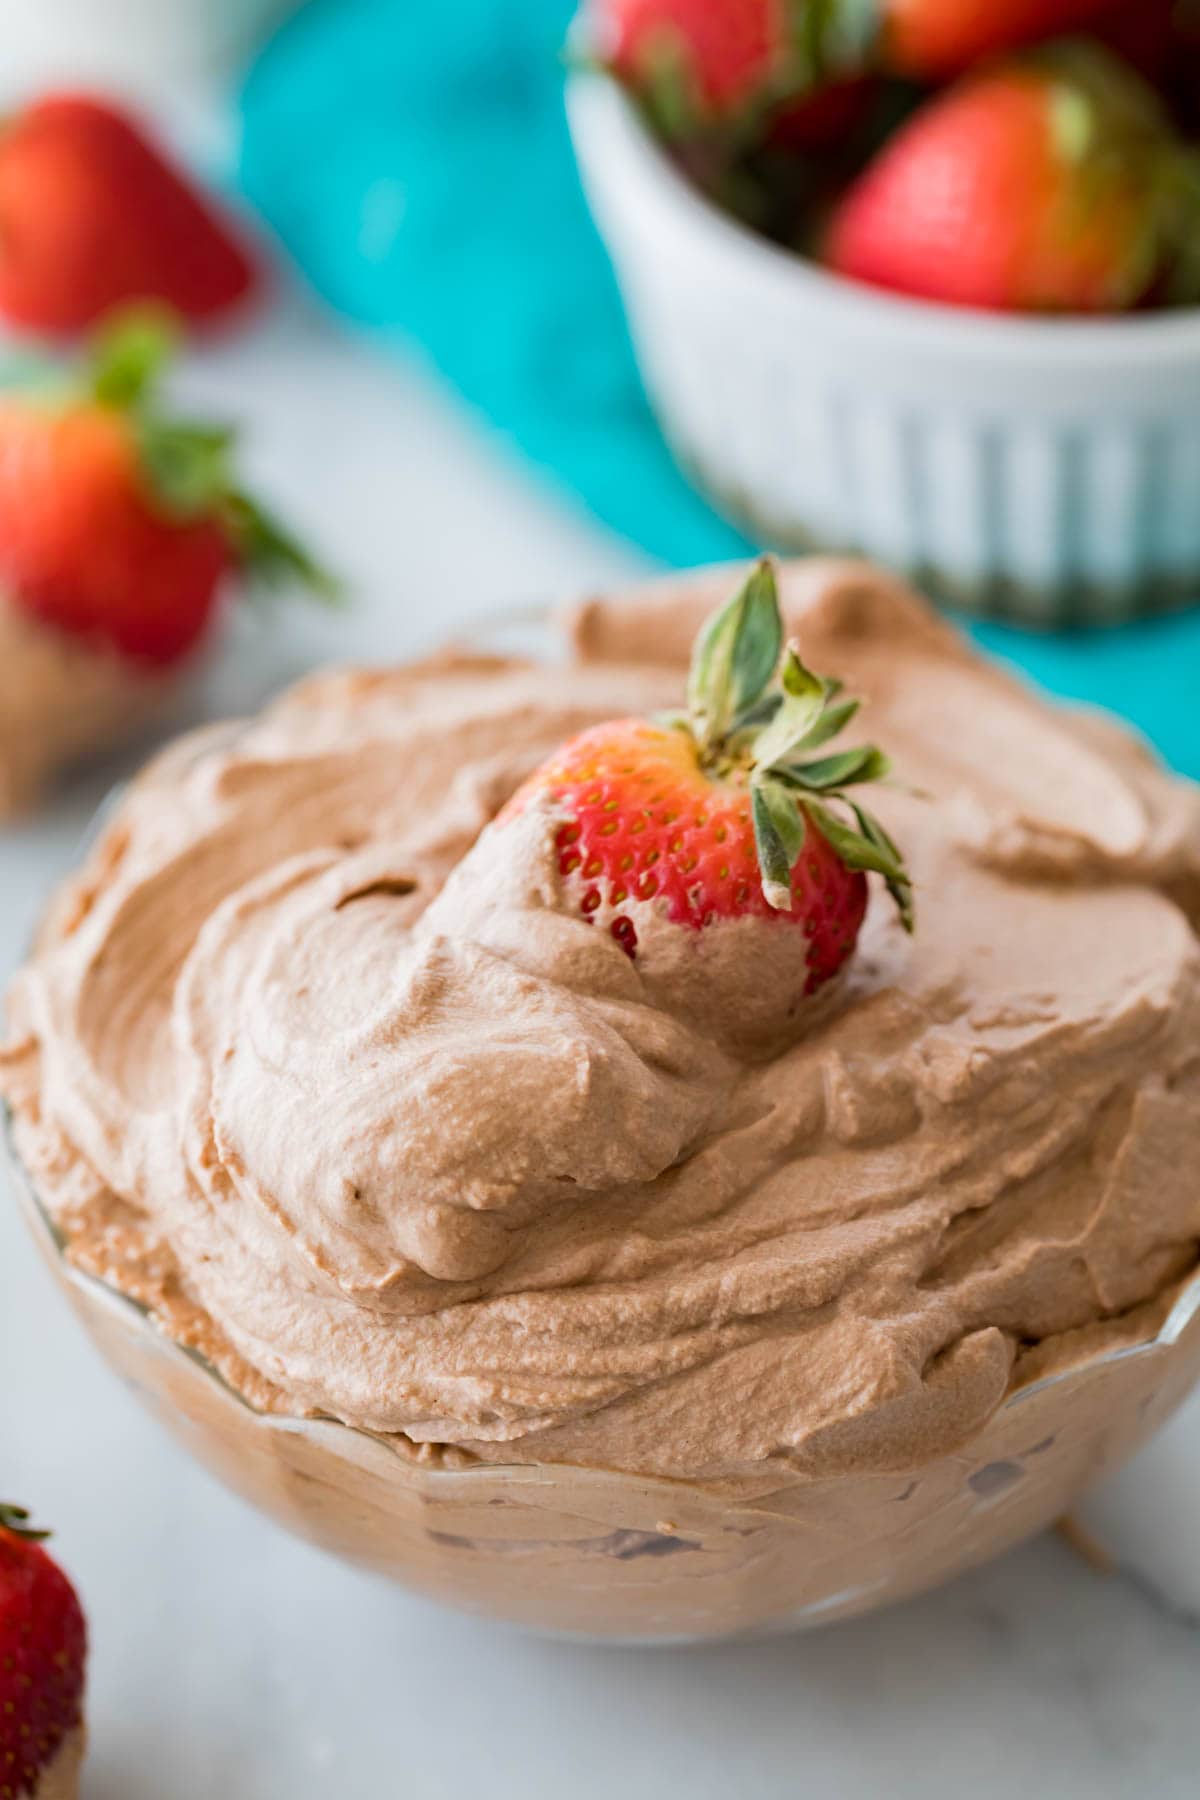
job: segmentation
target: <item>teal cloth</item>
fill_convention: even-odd
[[[242,91],[241,185],[319,293],[338,310],[396,348],[418,345],[499,435],[603,522],[672,567],[748,555],[753,546],[709,507],[676,467],[658,431],[640,383],[615,281],[579,188],[563,111],[561,50],[573,0],[457,0],[445,8],[403,0],[312,0],[261,54]],[[1105,705],[1129,716],[1176,766],[1200,778],[1200,609],[1173,617],[1100,632],[1037,636],[993,623],[972,628],[979,641],[1061,695]]]

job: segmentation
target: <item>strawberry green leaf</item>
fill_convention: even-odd
[[[802,741],[796,747],[797,751],[816,749],[837,736],[853,719],[860,709],[861,703],[855,699],[826,707]]]
[[[33,1528],[29,1524],[30,1515],[27,1509],[10,1503],[0,1502],[0,1529],[27,1542],[44,1542],[51,1536],[50,1532]]]
[[[203,517],[219,507],[228,492],[234,433],[228,428],[173,423],[149,417],[138,424],[138,444],[142,466],[156,500],[169,516],[183,524]]]
[[[790,911],[792,906],[791,874],[803,846],[805,834],[804,819],[794,799],[788,791],[772,781],[759,778],[752,785],[752,812],[758,858],[764,893],[770,905],[777,910]]]
[[[1091,97],[1074,84],[1062,83],[1051,89],[1050,114],[1053,140],[1059,159],[1065,164],[1083,166],[1095,144],[1099,124],[1096,108]]]
[[[773,692],[767,694],[742,712],[734,723],[733,731],[740,738],[751,740],[767,725],[773,720],[783,705],[784,697],[781,693]]]
[[[895,873],[884,872],[885,884],[898,910],[903,928],[911,934],[915,928],[915,914],[912,881],[905,867],[901,853],[895,843],[878,820],[858,803],[849,802],[865,838],[878,849],[891,858],[895,866]]]
[[[784,698],[767,728],[759,733],[754,746],[754,761],[759,768],[785,771],[789,777],[797,777],[797,765],[794,760],[801,751],[832,738],[857,709],[856,701],[828,707],[829,694],[837,692],[841,685],[821,680],[804,666],[795,647],[789,647],[780,674]],[[857,768],[859,761],[881,773],[884,760],[879,753],[865,750],[844,753],[856,761],[845,766]],[[836,779],[797,784],[810,786],[841,785]],[[847,779],[876,779],[877,774],[852,776]]]
[[[783,633],[774,566],[765,558],[755,567],[735,602],[735,628],[732,645],[730,707],[735,717],[754,705],[762,696],[777,668],[782,647]]]
[[[1102,139],[1106,144],[1120,139],[1127,150],[1152,140],[1167,142],[1172,135],[1167,110],[1161,97],[1128,61],[1095,40],[1080,36],[1053,40],[1029,50],[1020,58],[1023,66],[1043,73],[1053,85],[1051,96],[1051,122],[1057,148],[1065,160],[1085,160]]]
[[[877,872],[885,876],[896,876],[899,871],[899,862],[883,847],[873,842],[867,835],[847,824],[822,803],[810,801],[807,808],[815,826],[835,850],[846,867],[853,870]]]
[[[856,830],[830,810],[825,804],[813,800],[806,803],[810,819],[849,870],[880,873],[897,907],[905,930],[911,932],[914,925],[912,884],[895,845],[873,817],[857,807],[853,808],[860,828]]]
[[[1166,163],[1160,177],[1160,225],[1166,269],[1165,296],[1172,305],[1193,305],[1200,301],[1200,152],[1190,148],[1176,152]]]
[[[814,84],[842,75],[859,72],[871,62],[881,42],[886,9],[882,0],[791,0],[793,23],[792,32],[796,51]]]
[[[827,35],[833,22],[837,0],[789,0],[785,15],[787,21],[791,53],[797,67],[805,73],[808,85],[814,85],[825,64]]]
[[[668,25],[649,33],[640,51],[636,76],[636,95],[653,129],[667,141],[676,141],[691,136],[703,124],[705,111],[694,71],[692,53],[682,33]]]
[[[219,519],[228,533],[239,568],[264,589],[296,584],[330,605],[343,598],[339,582],[321,566],[266,508],[230,484],[234,434],[226,428],[170,424],[153,418],[140,422],[138,436],[141,461],[155,500],[168,517],[182,524],[209,518]]]
[[[791,697],[817,703],[824,704],[826,697],[826,684],[804,665],[796,645],[790,644],[787,649],[780,672],[780,682],[785,694]]]
[[[815,724],[823,705],[823,698],[818,688],[816,695],[805,698],[787,694],[773,721],[757,736],[754,748],[755,764],[762,769],[773,769],[783,764],[796,753]]]
[[[240,565],[252,579],[269,589],[293,583],[303,586],[315,597],[331,605],[337,605],[343,598],[342,587],[267,510],[244,493],[233,491],[224,496],[222,515],[234,542]]]
[[[777,773],[790,784],[802,789],[817,791],[840,789],[847,786],[878,781],[885,778],[890,771],[890,762],[885,754],[872,745],[854,749],[804,763],[791,763],[778,768]]]
[[[782,626],[774,569],[765,558],[757,564],[739,593],[707,623],[698,640],[688,681],[688,704],[698,739],[706,748],[721,743],[738,717],[758,702],[777,667],[782,646]]]
[[[97,332],[90,353],[89,386],[91,395],[100,405],[131,412],[146,401],[179,347],[181,332],[175,316],[164,307],[144,306],[122,310]]]
[[[898,866],[902,866],[903,859],[900,850],[877,818],[858,802],[850,802],[851,808],[865,837],[893,859]]]

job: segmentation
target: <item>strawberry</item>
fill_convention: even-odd
[[[596,10],[601,51],[614,72],[640,98],[665,136],[675,139],[738,121],[753,128],[765,116],[792,112],[804,99],[875,69],[914,80],[939,80],[958,74],[976,61],[1083,27],[1113,6],[1112,0],[892,0],[600,0]],[[845,107],[858,116],[847,97],[824,106],[817,102],[816,121],[838,121]],[[800,145],[811,149],[814,135],[799,127]],[[817,132],[817,146],[830,142],[828,134]]]
[[[80,333],[118,306],[137,300],[156,299],[198,326],[219,320],[249,297],[258,279],[253,262],[229,224],[166,158],[133,120],[107,103],[83,94],[47,97],[14,115],[0,131],[0,313],[22,328],[53,335]]]
[[[1132,307],[1167,276],[1178,299],[1195,297],[1197,278],[1194,251],[1199,204],[1195,173],[1154,94],[1136,75],[1094,44],[1052,46],[981,72],[926,103],[888,143],[837,205],[824,239],[823,260],[846,276],[928,299],[998,310],[1109,311]]]
[[[231,473],[232,435],[226,428],[175,422],[157,409],[153,389],[169,348],[169,334],[149,315],[126,321],[103,338],[86,380],[46,392],[26,391],[0,394],[0,585],[9,603],[57,630],[113,649],[145,667],[167,668],[185,657],[201,638],[228,582],[235,577],[298,578],[319,589],[329,582],[265,512],[235,487]]]
[[[978,61],[1085,27],[1112,5],[1112,0],[964,0],[875,0],[878,14],[876,55],[891,72],[915,79],[936,81],[957,75]],[[837,0],[852,13],[859,0]]]
[[[15,1800],[39,1794],[43,1774],[54,1766],[69,1740],[82,1729],[87,1626],[77,1597],[68,1579],[40,1546],[45,1534],[30,1531],[24,1509],[0,1504],[0,1800]],[[55,1793],[65,1795],[65,1770],[55,1770]]]
[[[603,0],[597,12],[601,46],[614,70],[647,104],[658,123],[669,137],[683,137],[700,122],[722,120],[762,105],[768,95],[789,93],[800,85],[791,30],[792,0]]]
[[[818,679],[804,666],[795,645],[785,648],[773,566],[763,560],[731,603],[711,620],[698,640],[689,681],[687,711],[668,720],[624,719],[596,726],[570,741],[526,782],[500,817],[503,824],[521,816],[535,803],[549,810],[554,823],[554,848],[566,903],[578,917],[604,927],[632,959],[641,959],[646,935],[667,925],[702,939],[723,923],[753,919],[804,947],[805,992],[811,993],[838,972],[855,947],[867,903],[866,869],[880,872],[910,928],[912,889],[898,851],[880,824],[845,790],[885,775],[888,762],[873,746],[830,753],[823,749],[854,716],[858,703],[841,698],[838,682]]]
[[[877,97],[878,81],[855,65],[835,33],[825,56],[820,32],[825,0],[602,0],[598,10],[599,34],[609,67],[638,98],[663,136],[676,142],[716,135],[736,143],[760,141],[803,154],[822,150],[852,137],[868,116]]]

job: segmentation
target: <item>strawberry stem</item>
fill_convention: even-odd
[[[768,559],[761,559],[735,597],[708,622],[697,640],[688,681],[688,707],[698,739],[704,748],[717,749],[740,716],[757,704],[775,673],[783,643],[783,631],[773,567]]]
[[[28,1510],[14,1504],[0,1502],[0,1530],[27,1542],[44,1542],[52,1535],[47,1531],[35,1529],[29,1525],[30,1514]]]
[[[168,308],[147,305],[122,310],[104,325],[93,340],[90,357],[90,394],[99,404],[129,413],[147,402],[178,349],[182,334],[177,318]]]

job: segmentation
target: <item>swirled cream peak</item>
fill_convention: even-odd
[[[532,767],[582,726],[675,703],[693,631],[730,584],[726,570],[580,609],[566,665],[550,669],[455,655],[404,670],[315,676],[251,726],[185,741],[140,780],[55,908],[10,998],[10,1044],[0,1064],[26,1163],[82,1262],[155,1305],[168,1329],[204,1350],[261,1405],[310,1411],[492,1460],[575,1462],[697,1478],[908,1465],[967,1438],[1018,1382],[1160,1311],[1198,1258],[1200,1192],[1189,1172],[1200,1107],[1199,802],[1116,727],[1056,710],[981,661],[913,596],[864,566],[811,562],[784,570],[784,608],[810,659],[866,697],[865,724],[910,784],[880,797],[916,879],[921,929],[909,941],[877,893],[848,974],[783,1031],[726,1030],[726,1008],[764,1003],[737,931],[692,934],[646,966],[560,906],[552,817],[536,805],[499,829],[490,823]]]

